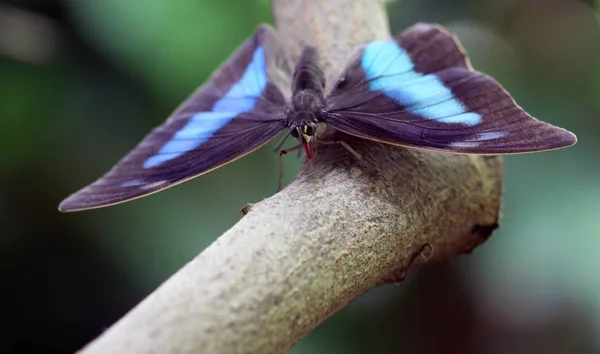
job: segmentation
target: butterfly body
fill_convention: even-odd
[[[302,52],[295,69],[292,86],[292,97],[290,103],[285,111],[285,124],[289,129],[291,135],[304,147],[307,157],[312,158],[312,138],[316,135],[319,123],[323,122],[326,113],[325,90],[325,76],[319,64],[317,50],[313,47],[308,46]]]
[[[235,160],[261,147],[283,131],[292,136],[303,146],[307,157],[312,157],[312,144],[323,125],[361,138],[404,147],[463,154],[516,154],[557,149],[576,144],[575,134],[535,119],[517,105],[508,92],[494,79],[473,69],[458,40],[443,27],[429,24],[416,24],[393,38],[364,44],[354,50],[340,76],[328,91],[315,47],[306,46],[293,69],[275,32],[267,26],[262,26],[195,92],[161,125],[157,127],[107,173],[95,182],[65,199],[58,208],[62,211],[73,211],[108,206],[148,195],[191,179]]]

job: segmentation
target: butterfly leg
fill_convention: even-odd
[[[316,140],[317,143],[327,145],[339,144],[341,145],[356,158],[360,160],[361,158],[362,160],[362,156],[347,143],[345,141],[339,140],[328,141],[326,140]]]
[[[277,144],[274,149],[275,152],[281,149],[281,148],[287,139],[291,134],[291,130],[288,130],[288,131],[283,137]]]
[[[283,172],[284,174],[283,165],[283,156],[290,152],[297,150],[301,151],[299,150],[304,146],[300,144],[296,146],[288,149],[281,150],[279,156],[279,178],[278,191],[281,191],[283,187]]]

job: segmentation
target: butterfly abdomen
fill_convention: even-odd
[[[294,96],[303,91],[311,91],[322,99],[324,95],[325,81],[325,76],[319,64],[318,54],[316,48],[308,46],[304,48],[296,65],[293,77],[292,94]]]

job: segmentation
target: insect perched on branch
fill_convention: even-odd
[[[166,122],[153,130],[142,142],[103,177],[64,200],[58,208],[62,211],[73,211],[113,205],[154,193],[208,172],[250,153],[268,142],[284,130],[296,140],[308,158],[313,158],[312,145],[319,142],[319,133],[324,125],[357,137],[400,146],[450,153],[499,155],[526,153],[564,148],[576,143],[575,135],[565,130],[537,120],[524,111],[494,79],[473,69],[458,40],[447,30],[438,25],[416,24],[392,39],[372,42],[356,48],[345,69],[330,91],[325,92],[325,76],[319,65],[317,50],[306,46],[293,70],[274,31],[267,26],[261,26],[212,77],[176,110]],[[343,145],[357,156],[353,149],[342,141]]]

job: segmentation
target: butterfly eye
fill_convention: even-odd
[[[316,125],[313,124],[309,124],[305,126],[305,134],[309,136],[313,136],[316,132]]]
[[[298,131],[296,127],[290,127],[290,133],[294,138],[298,138]]]

